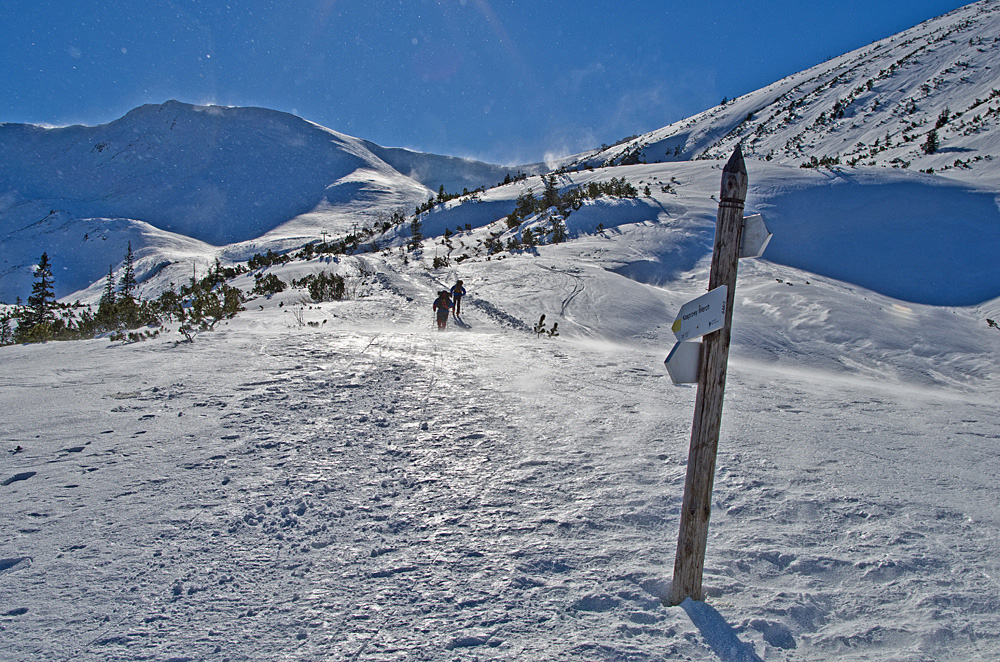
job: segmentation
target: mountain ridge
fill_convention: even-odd
[[[16,200],[62,200],[81,216],[135,218],[218,246],[256,238],[300,214],[310,211],[325,200],[338,202],[352,198],[335,190],[336,182],[358,170],[369,169],[391,180],[414,200],[424,200],[432,194],[429,185],[486,184],[508,169],[464,160],[382,148],[370,143],[326,128],[290,114],[259,108],[227,108],[170,102],[140,106],[116,121],[94,127],[75,126],[50,129],[14,124],[0,124],[0,143],[7,154],[17,153],[0,166],[0,177],[9,208]],[[405,166],[409,173],[398,172],[380,156]]]
[[[568,161],[567,168],[724,158],[740,142],[747,158],[772,160],[789,165],[818,164],[868,165],[941,171],[967,169],[983,175],[1000,150],[1000,1],[981,0],[807,69],[691,117],[595,153],[586,153]],[[939,130],[940,147],[931,154],[920,149],[931,129]],[[935,126],[946,107],[949,113],[943,124]]]

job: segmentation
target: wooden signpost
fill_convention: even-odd
[[[741,147],[737,147],[723,170],[716,230],[709,282],[709,291],[725,286],[727,295],[722,328],[709,333],[703,338],[699,364],[696,401],[673,579],[669,600],[669,605],[678,605],[687,597],[700,601],[702,597],[702,579],[707,540],[728,359],[738,262],[741,252],[750,252],[741,247],[741,236],[744,224],[743,210],[748,188],[748,178]]]

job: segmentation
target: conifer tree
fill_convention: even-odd
[[[506,217],[506,224],[509,229],[515,229],[520,226],[522,220],[519,214],[517,208]]]
[[[566,233],[566,227],[562,218],[556,217],[552,219],[552,243],[555,244],[564,242],[567,238]]]
[[[515,202],[515,211],[517,215],[523,219],[528,217],[536,212],[536,200],[532,191],[529,188],[529,190],[519,195]]]
[[[125,257],[124,266],[124,271],[120,285],[120,290],[125,299],[133,299],[135,290],[137,286],[137,282],[134,273],[134,254],[131,246],[131,242],[128,242],[127,252]]]
[[[53,291],[54,281],[47,253],[43,252],[35,271],[35,282],[32,286],[32,290],[27,302],[27,308],[22,322],[30,327],[53,322],[55,318],[55,299]]]
[[[554,174],[550,173],[544,180],[543,205],[543,209],[547,209],[554,206],[558,206],[560,202],[560,198]]]
[[[926,140],[922,147],[924,153],[929,155],[936,153],[940,144],[936,128],[928,132]]]
[[[14,333],[9,323],[15,318],[10,313],[6,312],[0,315],[0,346],[13,344],[14,340]]]
[[[408,246],[409,250],[414,251],[419,249],[424,238],[422,232],[422,224],[419,215],[416,215],[413,219],[410,224],[411,237]]]
[[[521,243],[525,246],[530,247],[536,246],[538,242],[535,233],[533,229],[529,227],[524,229],[522,233]]]
[[[116,317],[117,319],[116,306],[115,282],[112,264],[109,265],[109,270],[104,291],[98,305],[97,318],[98,323],[106,327],[111,327],[116,326]]]
[[[115,306],[117,322],[122,323],[128,328],[135,328],[138,324],[138,305],[134,295],[137,285],[134,273],[134,255],[129,241],[124,263],[124,271],[119,285],[121,296],[117,300]]]
[[[940,128],[946,125],[950,118],[950,109],[946,106],[939,115],[936,121],[935,128]]]

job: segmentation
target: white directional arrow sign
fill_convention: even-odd
[[[739,257],[743,258],[747,257],[756,258],[761,256],[766,248],[772,236],[772,234],[767,227],[763,218],[760,214],[754,214],[743,218],[743,226],[741,236],[741,243]]]
[[[683,305],[676,319],[671,328],[677,341],[681,342],[702,336],[724,327],[728,289],[726,285],[722,285]]]
[[[698,383],[701,352],[702,346],[701,342],[677,342],[664,362],[673,385]]]

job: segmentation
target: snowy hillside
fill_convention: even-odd
[[[0,300],[12,301],[30,281],[32,261],[38,261],[37,247],[26,254],[17,249],[22,238],[54,253],[64,267],[76,251],[96,257],[89,269],[73,270],[69,288],[61,286],[60,296],[74,292],[106,275],[108,263],[119,264],[124,253],[108,256],[81,239],[127,227],[138,255],[154,265],[173,261],[175,253],[192,239],[218,247],[268,236],[265,242],[318,237],[322,229],[333,233],[366,220],[373,207],[411,209],[443,185],[451,191],[493,184],[503,179],[509,169],[466,160],[384,148],[335,132],[289,114],[265,109],[197,106],[174,101],[137,108],[119,120],[96,127],[77,126],[49,129],[28,125],[0,124],[0,242]],[[158,250],[162,242],[146,243],[143,223],[175,236],[176,246],[165,252]],[[120,233],[114,245],[125,244]]]
[[[724,158],[741,142],[747,158],[759,158],[797,166],[804,163],[837,161],[841,165],[865,165],[965,173],[996,179],[996,159],[1000,157],[1000,1],[982,0],[794,75],[682,121],[615,146],[568,160],[567,167],[614,164]],[[924,150],[929,131],[936,130],[939,146],[932,154]]]
[[[774,186],[753,181],[751,197],[783,227],[768,258],[914,302],[978,303],[1000,295],[988,250],[997,228],[995,167],[999,132],[1000,2],[990,0],[971,5],[634,140],[562,161],[561,188],[623,176],[652,189],[639,203],[589,205],[568,222],[576,234],[630,222],[654,222],[677,209],[690,210],[706,187],[687,189],[676,183],[686,161],[725,158],[740,141],[750,160],[789,166]],[[0,301],[25,297],[40,249],[49,251],[57,268],[57,294],[94,297],[110,264],[119,269],[127,241],[132,241],[141,271],[177,283],[180,274],[205,269],[216,257],[235,262],[269,249],[284,251],[370,223],[374,218],[422,203],[442,186],[450,193],[493,185],[512,172],[540,173],[542,166],[503,167],[385,147],[344,135],[290,115],[262,109],[205,107],[170,102],[138,108],[110,125],[53,129],[0,123],[0,260]],[[436,207],[424,222],[429,237],[468,223],[480,229],[510,214],[518,194],[543,188],[537,178]],[[884,179],[863,168],[934,171],[940,178]],[[814,159],[829,174],[816,177],[795,168]],[[612,166],[644,162],[663,166],[654,170],[619,170]],[[674,267],[657,260],[663,273],[646,275],[654,280],[668,278]],[[932,129],[939,145],[932,154],[924,147]],[[860,237],[871,228],[882,238],[871,244]],[[892,228],[907,229],[905,242],[894,242]],[[884,277],[867,273],[876,262],[883,262]],[[966,293],[955,298],[957,280],[966,284]],[[712,210],[703,210],[698,218],[710,224]],[[153,228],[166,233],[147,241]]]
[[[662,607],[671,575],[695,390],[670,386],[663,367],[674,313],[707,282],[703,261],[656,288],[603,267],[627,262],[636,276],[650,245],[669,246],[670,234],[640,222],[505,259],[473,260],[438,270],[393,255],[320,258],[270,269],[285,281],[322,269],[343,272],[357,284],[355,299],[312,304],[302,289],[252,299],[238,319],[185,345],[176,334],[135,344],[94,341],[1,347],[0,409],[4,420],[0,466],[0,635],[6,660],[110,660],[667,660],[992,660],[1000,653],[1000,504],[994,478],[1000,470],[1000,335],[974,310],[907,304],[763,260],[742,263],[706,569],[707,606]],[[463,277],[469,291],[462,315],[443,334],[430,330],[433,292]],[[526,329],[543,313],[564,331],[557,339],[537,338]],[[721,644],[734,635],[754,652],[751,658]],[[695,225],[674,227],[699,242]]]

